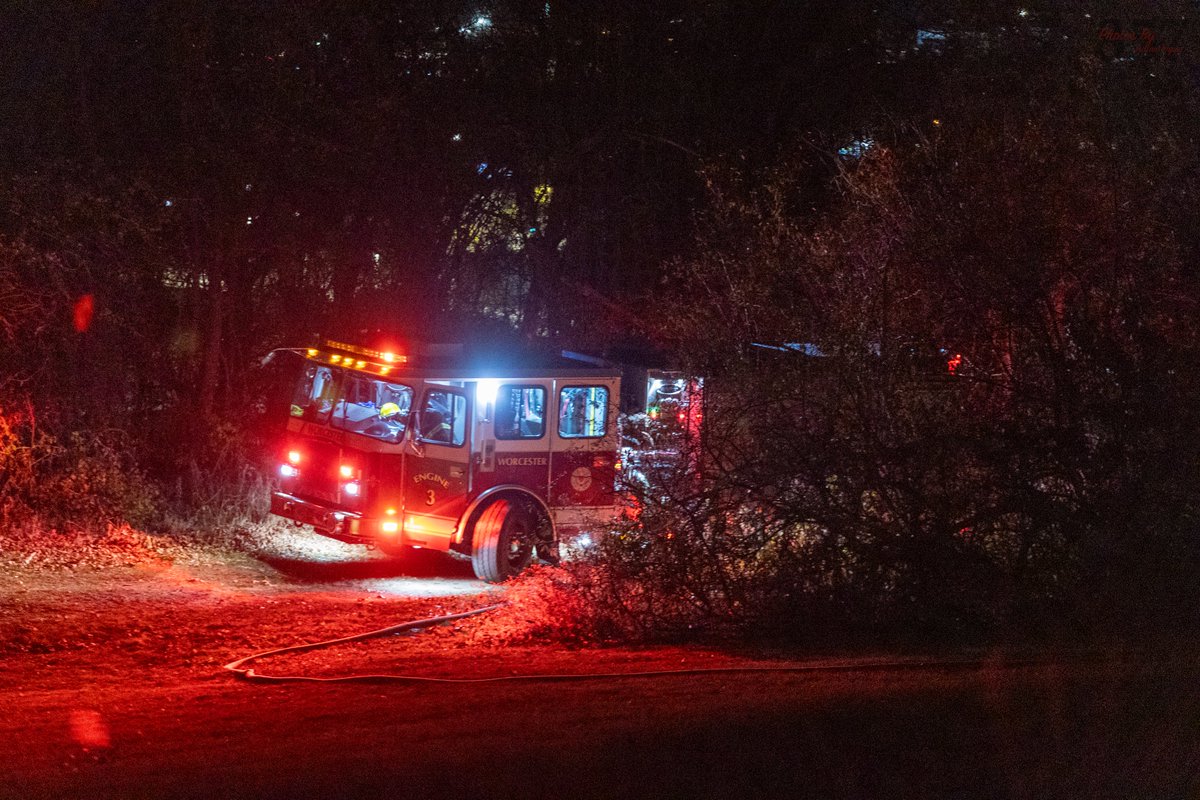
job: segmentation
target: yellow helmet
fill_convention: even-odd
[[[401,409],[397,403],[389,402],[382,405],[379,410],[379,416],[383,419],[390,419],[401,414]]]

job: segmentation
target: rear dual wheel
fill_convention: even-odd
[[[472,563],[475,574],[481,579],[492,583],[501,582],[519,573],[527,567],[532,559],[535,534],[535,518],[519,504],[505,499],[498,499],[487,505],[475,522],[472,541]]]

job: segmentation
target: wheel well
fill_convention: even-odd
[[[455,549],[467,555],[471,553],[475,524],[486,508],[496,501],[503,499],[513,503],[532,515],[540,527],[544,523],[549,529],[549,535],[551,539],[557,538],[552,519],[547,508],[541,499],[526,490],[516,487],[497,490],[479,498],[464,519]]]

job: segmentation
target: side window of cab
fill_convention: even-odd
[[[603,386],[577,386],[564,388],[560,391],[559,402],[559,435],[564,438],[598,438],[605,435],[607,423],[608,389]]]
[[[503,384],[497,391],[495,403],[495,437],[504,440],[541,439],[545,432],[545,409],[546,391],[544,387],[537,385]]]
[[[466,396],[454,389],[427,389],[420,411],[418,437],[423,442],[456,447],[464,445],[466,428]]]
[[[291,404],[290,415],[323,424],[327,422],[333,409],[337,388],[334,371],[330,367],[308,364],[296,387]]]

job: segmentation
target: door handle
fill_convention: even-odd
[[[451,477],[462,477],[465,473],[464,468],[460,467],[455,467],[453,466],[449,468],[449,473]]]

